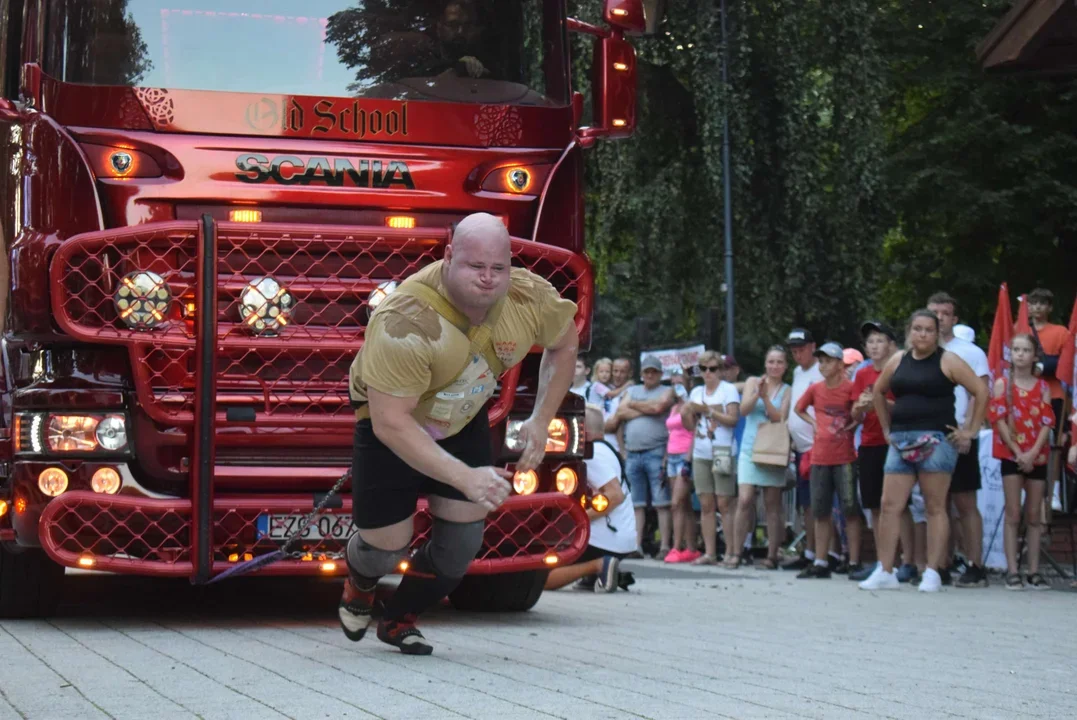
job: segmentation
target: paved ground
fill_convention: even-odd
[[[338,588],[331,582],[243,579],[205,593],[181,583],[96,577],[69,578],[69,603],[54,620],[0,622],[0,720],[8,718],[332,718],[722,718],[992,718],[1075,717],[1077,709],[1077,592],[949,591],[930,597],[908,589],[878,596],[858,591],[847,580],[797,581],[784,572],[673,569],[645,561],[633,564],[639,579],[632,592],[603,597],[569,590],[546,594],[532,613],[511,616],[467,615],[444,609],[431,614],[424,627],[437,649],[431,658],[407,658],[376,641],[348,643],[333,621]],[[822,677],[805,669],[810,658],[828,669]]]

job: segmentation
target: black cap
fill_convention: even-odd
[[[897,336],[893,329],[883,322],[874,320],[864,322],[861,328],[861,336],[865,341],[871,332],[878,332],[883,334],[892,341],[897,342],[898,340]]]
[[[798,347],[814,343],[814,339],[810,331],[802,328],[794,328],[788,335],[785,342],[791,347]]]

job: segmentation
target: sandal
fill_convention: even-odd
[[[705,554],[693,561],[692,561],[691,565],[698,566],[713,566],[719,564],[716,558]]]
[[[1005,586],[1007,590],[1022,590],[1025,586],[1019,573],[1007,574]]]
[[[771,570],[778,570],[778,562],[776,558],[771,558],[769,557],[760,562],[760,566],[762,569]]]
[[[729,558],[722,561],[721,566],[725,569],[737,569],[741,562],[739,558],[735,557],[733,558]]]
[[[1027,579],[1027,583],[1030,589],[1035,590],[1047,590],[1052,589],[1050,585],[1038,571],[1029,575]]]

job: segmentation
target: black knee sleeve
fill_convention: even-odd
[[[380,578],[395,571],[401,560],[408,556],[409,547],[406,546],[397,550],[384,550],[367,544],[357,532],[349,539],[346,550],[347,565],[352,582],[358,587],[370,587]]]
[[[457,523],[435,518],[433,524],[430,540],[424,548],[426,557],[431,565],[431,570],[437,575],[449,578],[460,578],[464,576],[470,563],[481,549],[485,525],[485,521],[477,521],[469,523]]]

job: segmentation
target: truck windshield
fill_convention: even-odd
[[[323,96],[345,96],[562,106],[567,100],[567,75],[562,0],[50,0],[44,69],[53,77],[72,83]]]

